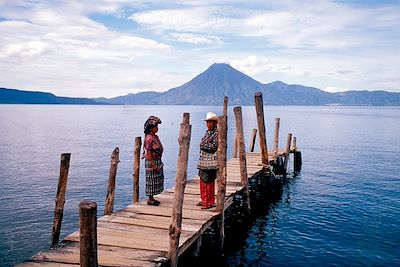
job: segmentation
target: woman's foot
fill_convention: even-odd
[[[202,201],[201,201],[197,203],[196,206],[202,206]]]
[[[215,205],[217,204],[211,204],[213,205],[203,206],[202,205],[201,209],[209,209],[217,206]]]
[[[147,203],[148,205],[159,206],[160,202],[159,202],[155,200],[148,200]]]
[[[148,205],[159,206],[160,204],[160,202],[152,197],[149,197],[148,201],[147,202]]]

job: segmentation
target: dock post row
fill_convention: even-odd
[[[242,111],[240,106],[233,108],[235,119],[234,156],[227,162],[227,119],[228,97],[224,97],[223,114],[218,117],[218,164],[216,196],[216,207],[209,210],[202,210],[196,206],[199,196],[199,177],[187,180],[188,155],[191,135],[190,114],[184,112],[178,139],[179,146],[175,188],[167,189],[158,196],[162,199],[160,207],[149,207],[145,201],[139,202],[139,181],[141,137],[136,137],[134,147],[132,204],[121,210],[114,212],[115,183],[119,158],[119,147],[112,152],[104,216],[97,218],[97,204],[93,201],[84,201],[79,204],[80,230],[67,236],[60,244],[59,239],[63,215],[65,196],[71,153],[62,153],[61,158],[59,181],[55,204],[54,219],[50,250],[41,251],[18,266],[53,266],[79,266],[178,266],[179,256],[190,248],[194,248],[193,253],[198,255],[203,232],[215,222],[218,228],[219,249],[223,254],[225,235],[225,211],[230,208],[236,195],[243,195],[248,210],[250,211],[249,179],[261,175],[266,175],[275,179],[285,179],[288,172],[289,155],[293,153],[293,173],[300,172],[302,163],[301,153],[297,145],[297,140],[294,136],[292,146],[292,133],[288,133],[285,149],[278,149],[280,118],[275,118],[274,144],[270,153],[267,148],[266,133],[262,93],[257,91],[254,97],[258,129],[253,129],[250,141],[249,152],[245,151]],[[260,152],[253,152],[258,132]]]

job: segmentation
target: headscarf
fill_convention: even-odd
[[[161,118],[159,118],[155,116],[150,116],[146,121],[144,125],[144,129],[146,132],[146,130],[150,125],[157,126],[157,125],[162,123],[160,119]]]

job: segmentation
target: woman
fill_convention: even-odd
[[[218,118],[216,114],[211,112],[208,112],[205,119],[207,128],[207,130],[200,143],[200,155],[198,165],[200,181],[200,189],[201,201],[197,205],[202,207],[202,209],[207,209],[215,207],[215,183],[218,167],[217,159],[218,139],[218,135],[217,124]]]
[[[146,121],[144,125],[144,129],[145,137],[143,146],[144,150],[143,152],[145,160],[146,186],[146,194],[148,198],[147,204],[150,205],[157,206],[161,203],[153,197],[158,194],[159,194],[163,191],[164,187],[164,179],[163,166],[162,159],[163,147],[159,138],[156,133],[158,132],[158,125],[161,124],[161,120],[155,116],[150,116]]]

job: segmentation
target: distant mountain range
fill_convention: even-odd
[[[53,94],[44,92],[38,92],[18,90],[14,89],[0,88],[0,104],[86,104],[95,105],[102,104],[92,99],[86,98],[81,98],[59,97]]]
[[[254,92],[262,92],[263,96],[264,104],[269,105],[351,105],[390,106],[400,106],[400,93],[395,93],[383,91],[350,91],[338,93],[329,93],[316,88],[299,85],[289,85],[279,81],[263,84],[240,72],[227,64],[217,63],[212,65],[205,71],[181,86],[169,90],[165,92],[144,92],[111,98],[95,98],[91,99],[83,98],[74,98],[58,97],[50,93],[22,91],[10,89],[0,88],[0,103],[54,104],[127,104],[162,105],[221,105],[223,102],[223,97],[228,96],[230,105],[254,105]]]

